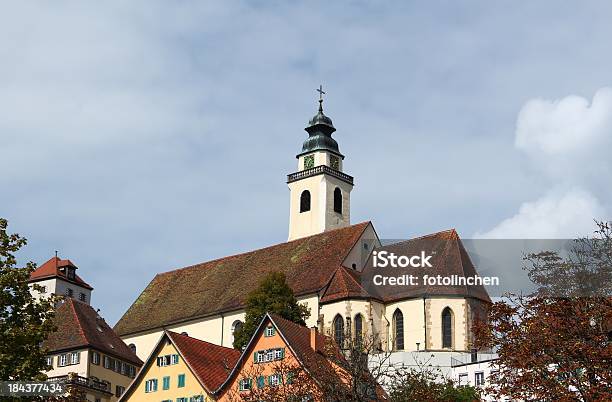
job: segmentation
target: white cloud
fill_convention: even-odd
[[[479,238],[500,238],[505,239],[521,238],[525,239],[552,238],[574,238],[578,236],[583,236],[593,233],[593,218],[601,219],[605,213],[604,208],[599,201],[586,191],[579,189],[573,189],[561,194],[552,192],[534,201],[523,203],[515,215],[504,220],[491,230],[485,233],[475,234]]]
[[[592,152],[596,147],[609,142],[612,137],[612,88],[605,87],[596,92],[591,102],[583,97],[573,95],[557,100],[534,99],[527,102],[518,114],[515,144],[517,148],[530,154],[539,159],[557,155],[574,156],[583,152]]]
[[[606,210],[612,195],[608,185],[612,180],[612,159],[608,156],[612,145],[612,88],[604,87],[597,91],[591,101],[579,96],[573,95],[557,100],[534,99],[527,102],[518,114],[515,141],[515,147],[527,155],[534,173],[542,170],[549,181],[544,183],[546,194],[533,201],[523,202],[514,216],[506,219],[485,233],[477,233],[477,237],[508,238],[547,238],[572,237],[589,234],[593,228],[593,219],[607,220]]]
[[[597,91],[591,101],[579,96],[573,95],[557,100],[534,99],[527,102],[518,114],[515,142],[515,147],[527,155],[534,171],[542,172],[557,185],[561,183],[572,186],[576,185],[585,186],[601,197],[601,189],[607,188],[612,178],[612,160],[609,153],[612,148],[612,88],[604,87]],[[612,197],[610,192],[605,197]]]

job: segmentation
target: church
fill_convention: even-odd
[[[376,269],[372,263],[372,251],[384,249],[416,255],[427,248],[432,254],[430,275],[474,276],[476,270],[456,231],[452,229],[384,246],[371,221],[352,224],[350,218],[351,201],[354,179],[344,169],[344,156],[332,135],[337,130],[323,110],[322,92],[320,88],[319,110],[304,129],[308,134],[297,156],[297,171],[287,175],[290,208],[288,241],[263,248],[157,274],[133,303],[114,327],[115,332],[145,361],[166,331],[182,334],[224,347],[232,347],[233,332],[244,323],[246,297],[270,271],[282,271],[300,303],[305,303],[311,312],[306,325],[333,337],[341,347],[349,338],[368,336],[378,340],[377,350],[390,353],[394,362],[413,364],[416,356],[434,356],[441,366],[450,366],[450,358],[461,360],[472,353],[472,325],[474,318],[492,303],[483,285],[418,286],[374,286],[372,279]]]

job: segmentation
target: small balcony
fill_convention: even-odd
[[[71,385],[76,386],[90,390],[108,394],[112,394],[110,387],[108,383],[91,378],[82,377],[72,373],[63,376],[53,377],[50,378],[46,381],[53,382],[60,382],[68,386]]]
[[[353,177],[330,167],[325,165],[321,165],[309,169],[293,173],[287,176],[287,184],[301,179],[314,176],[321,174],[327,174],[345,182],[349,184],[353,185]]]

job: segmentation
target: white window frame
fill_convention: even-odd
[[[53,363],[54,359],[53,356],[47,356],[46,359],[46,364],[52,367],[53,367]]]
[[[244,378],[239,381],[239,390],[242,391],[250,391],[252,388],[252,383],[250,378]]]
[[[458,375],[458,382],[459,386],[462,386],[469,385],[469,377],[468,373],[462,373]]]
[[[268,380],[268,384],[271,386],[277,386],[281,385],[281,375],[276,373],[269,376]]]
[[[480,371],[482,372],[475,372],[474,374],[475,386],[481,386],[485,384],[485,379],[484,372]],[[481,381],[479,381],[479,376],[481,379]]]
[[[276,331],[275,330],[274,326],[267,326],[265,330],[265,337],[270,337],[274,336]]]
[[[275,354],[274,349],[269,349],[265,351],[265,361],[268,362],[274,361],[275,357]]]
[[[178,364],[179,362],[179,355],[177,354],[172,354],[171,356],[170,363],[171,365]]]
[[[274,349],[274,359],[277,360],[281,360],[283,357],[283,352],[282,348],[276,348],[278,349]]]
[[[92,363],[96,365],[100,365],[100,353],[93,351],[92,352]]]
[[[80,352],[73,352],[71,353],[70,354],[70,365],[74,365],[79,364],[80,360]]]
[[[67,365],[68,358],[67,354],[62,354],[58,356],[58,367],[63,367]]]
[[[157,392],[157,379],[150,379],[145,382],[145,393]]]

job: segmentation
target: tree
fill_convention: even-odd
[[[439,371],[429,368],[412,368],[400,370],[393,376],[390,393],[390,400],[394,402],[416,401],[427,402],[471,402],[480,400],[479,391],[475,388],[471,386],[458,386],[452,379],[444,377]]]
[[[526,255],[529,278],[537,285],[537,291],[530,295],[507,295],[503,300],[493,304],[485,321],[478,322],[474,327],[477,347],[495,349],[500,357],[495,364],[498,370],[489,377],[491,385],[487,390],[489,394],[499,397],[505,396],[530,401],[596,401],[612,399],[612,345],[609,336],[609,325],[612,321],[612,298],[610,292],[610,270],[612,266],[612,231],[609,224],[600,222],[593,238],[576,239],[569,255],[564,257],[549,251]]]
[[[40,345],[55,328],[53,323],[54,309],[53,301],[49,299],[36,300],[30,292],[28,280],[35,267],[33,262],[28,263],[24,269],[16,267],[15,253],[26,244],[27,240],[16,234],[7,233],[8,222],[0,217],[0,287],[3,291],[0,297],[0,380],[39,380],[45,378],[43,371],[47,369],[45,358],[45,352]],[[40,286],[34,285],[34,289],[41,290]]]
[[[254,333],[267,312],[277,314],[286,319],[305,326],[305,320],[310,316],[310,312],[306,305],[298,303],[291,288],[287,285],[285,273],[273,271],[266,275],[260,283],[258,287],[247,296],[245,314],[246,312],[245,322],[234,334],[234,340],[233,344],[234,348],[240,350],[244,348]]]

